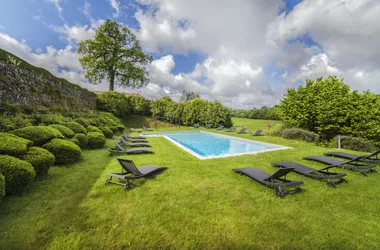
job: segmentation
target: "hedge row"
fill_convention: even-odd
[[[55,163],[58,164],[70,164],[75,162],[79,160],[81,156],[81,150],[79,146],[78,146],[74,143],[73,142],[61,139],[53,139],[48,143],[42,146],[43,148],[47,150],[55,156]]]
[[[53,154],[46,150],[42,148],[38,147],[30,147],[26,153],[24,157],[25,161],[30,163],[33,167],[37,176],[43,176],[47,174],[49,170],[49,169],[55,162],[55,157]]]

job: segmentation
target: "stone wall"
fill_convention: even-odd
[[[43,106],[58,110],[79,111],[96,110],[96,95],[93,93],[74,84],[72,84],[65,80],[54,76],[44,70],[42,73],[27,67],[18,66],[8,62],[0,60],[0,105],[5,102],[14,104],[18,104],[23,108],[29,108]]]

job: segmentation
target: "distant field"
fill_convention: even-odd
[[[268,130],[266,126],[266,122],[269,120],[247,119],[249,118],[232,118],[233,125],[238,128],[247,127],[247,131],[250,132],[254,132],[259,129],[261,129],[265,132],[263,133],[268,133]],[[272,129],[278,124],[282,124],[282,122],[281,121],[277,121],[272,120],[268,121],[270,122],[272,126],[271,129]]]

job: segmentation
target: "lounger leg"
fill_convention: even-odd
[[[110,178],[106,180],[105,185],[108,186],[111,182],[112,184],[112,175]]]
[[[129,189],[130,188],[130,184],[128,179],[127,178],[125,185],[124,184],[124,189],[125,191]]]
[[[332,182],[329,180],[328,179],[327,185],[331,187],[336,188],[336,185]]]
[[[368,177],[368,175],[364,172],[361,170],[360,169],[360,173],[365,176]]]

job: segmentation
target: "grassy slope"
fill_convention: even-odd
[[[338,170],[347,173],[348,184],[342,184],[335,189],[330,188],[324,183],[295,174],[290,174],[288,179],[303,180],[305,192],[288,196],[283,199],[277,198],[272,190],[232,171],[232,168],[251,166],[273,173],[276,169],[270,166],[270,162],[279,161],[293,161],[302,162],[314,167],[322,167],[322,165],[301,160],[301,156],[319,154],[329,150],[304,142],[287,140],[276,137],[263,136],[254,138],[257,140],[289,146],[294,149],[245,156],[201,161],[178,148],[164,138],[148,138],[155,151],[155,155],[124,156],[134,160],[137,165],[148,164],[168,166],[168,170],[151,179],[135,181],[127,193],[118,185],[104,186],[107,171],[120,171],[115,157],[108,157],[105,149],[84,152],[83,161],[71,167],[63,168],[54,167],[46,180],[36,182],[22,197],[9,197],[0,204],[0,248],[54,248],[65,249],[102,248],[110,249],[131,248],[278,248],[301,249],[308,248],[347,249],[373,249],[380,248],[380,221],[378,213],[380,206],[380,174],[374,174],[364,177],[354,171]],[[246,135],[238,135],[245,138],[253,138]]]

